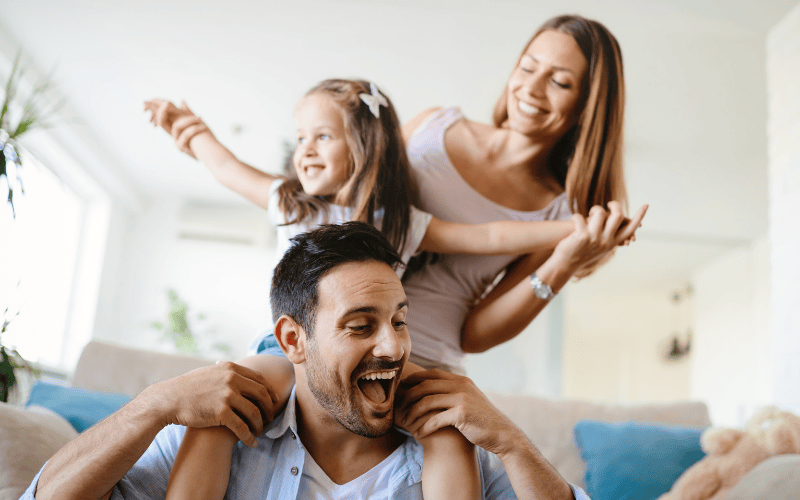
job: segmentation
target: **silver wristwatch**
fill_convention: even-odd
[[[530,282],[533,290],[537,298],[544,300],[548,300],[552,299],[555,295],[550,286],[544,283],[533,273],[530,278]]]

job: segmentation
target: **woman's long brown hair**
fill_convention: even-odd
[[[321,82],[309,90],[305,95],[322,94],[331,97],[339,106],[344,122],[351,163],[350,177],[334,196],[334,203],[353,208],[353,219],[373,224],[375,211],[383,209],[383,218],[380,230],[398,250],[402,250],[410,223],[410,205],[415,192],[410,173],[410,166],[401,133],[399,120],[393,104],[387,97],[388,107],[380,106],[380,117],[375,117],[367,105],[359,98],[360,93],[370,94],[370,82],[359,80],[329,79]],[[279,206],[290,224],[301,222],[320,213],[327,213],[327,202],[319,197],[311,196],[304,192],[293,167],[289,179],[278,188]]]
[[[583,108],[577,123],[560,139],[550,153],[548,159],[548,169],[566,191],[572,212],[587,216],[590,208],[595,205],[606,207],[609,201],[619,201],[627,208],[627,198],[623,168],[623,123],[625,99],[625,90],[622,57],[619,45],[614,36],[599,22],[574,15],[566,15],[553,18],[544,23],[524,47],[523,54],[533,40],[543,31],[552,30],[568,34],[574,38],[588,62],[588,72],[583,82],[581,100]],[[499,127],[508,119],[507,100],[507,88],[495,105],[493,116],[494,124]]]

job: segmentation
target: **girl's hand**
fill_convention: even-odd
[[[184,101],[179,108],[169,101],[161,99],[155,99],[145,102],[145,110],[152,113],[150,120],[155,126],[159,126],[172,135],[179,150],[196,159],[195,155],[189,146],[192,138],[201,133],[210,131],[203,121],[191,111]]]
[[[575,273],[583,269],[590,269],[596,264],[608,258],[617,246],[626,245],[635,240],[635,234],[649,206],[644,204],[629,221],[623,216],[621,203],[613,201],[608,204],[608,212],[600,206],[593,206],[587,219],[579,214],[575,214],[571,217],[575,225],[575,231],[559,243],[554,250],[554,255],[560,257],[571,270]]]

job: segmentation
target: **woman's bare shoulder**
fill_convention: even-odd
[[[415,131],[427,120],[435,113],[441,110],[441,107],[431,107],[421,112],[402,126],[402,133],[404,140],[408,141],[413,136]]]

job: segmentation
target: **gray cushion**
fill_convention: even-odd
[[[0,500],[17,500],[23,493],[46,461],[63,446],[78,435],[77,431],[63,418],[51,411],[40,407],[24,408],[3,403],[0,403]]]
[[[734,488],[729,491],[726,500],[795,500],[800,498],[800,455],[794,454],[786,454],[772,457],[760,463],[745,475]]]

